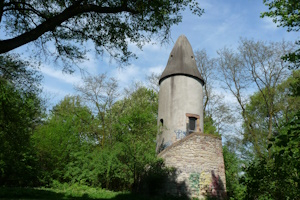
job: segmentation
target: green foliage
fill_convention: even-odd
[[[80,1],[64,0],[33,0],[29,3],[12,0],[13,1],[5,1],[0,4],[0,23],[1,31],[13,37],[12,38],[0,40],[0,53],[4,53],[35,40],[39,39],[39,46],[45,48],[46,43],[50,41],[54,41],[55,51],[49,51],[57,56],[61,56],[69,61],[64,69],[72,72],[72,63],[77,59],[83,59],[87,51],[82,44],[91,41],[94,43],[96,51],[100,54],[106,52],[122,64],[127,63],[129,58],[134,56],[128,49],[128,42],[136,44],[140,48],[156,35],[162,42],[168,40],[171,26],[177,24],[182,21],[182,13],[188,6],[194,15],[202,16],[203,11],[195,0],[168,1],[153,0],[149,1],[134,0],[118,1],[112,0]]]
[[[71,181],[70,179],[67,165],[75,161],[80,156],[79,152],[86,152],[90,151],[86,144],[93,143],[93,138],[90,139],[89,124],[92,119],[91,113],[87,107],[82,106],[79,97],[64,97],[66,98],[53,108],[52,113],[45,123],[39,127],[32,137],[36,148],[38,151],[39,162],[43,173],[41,181],[45,184],[51,183],[51,180],[67,181]]]
[[[269,7],[269,11],[267,12],[262,13],[261,17],[265,17],[265,16],[273,18],[273,20],[275,23],[279,22],[279,26],[287,27],[289,32],[290,31],[299,31],[300,29],[300,17],[299,13],[300,7],[300,2],[297,0],[263,0],[264,4]]]
[[[242,183],[247,187],[245,199],[274,199],[278,200],[285,199],[299,199],[300,197],[299,193],[300,189],[299,185],[300,181],[299,173],[300,165],[300,155],[299,151],[300,143],[300,112],[298,111],[290,122],[286,123],[285,128],[281,131],[279,135],[270,140],[274,143],[268,147],[273,149],[272,159],[268,159],[267,157],[261,158],[250,163],[248,167],[245,170],[245,175]]]
[[[299,69],[300,65],[300,48],[299,48],[294,52],[290,53],[282,57],[283,60],[293,64],[288,67],[291,69]],[[300,46],[300,40],[299,40],[294,43],[299,46]]]
[[[250,100],[245,109],[248,117],[248,120],[251,124],[252,130],[256,133],[256,138],[254,138],[253,133],[249,132],[245,129],[243,140],[245,144],[250,142],[260,147],[261,151],[265,153],[268,151],[269,138],[268,134],[270,127],[270,119],[274,125],[271,128],[272,134],[275,135],[279,133],[281,128],[281,124],[285,124],[293,118],[296,112],[296,111],[300,109],[300,96],[292,96],[292,93],[296,92],[293,85],[297,85],[299,83],[300,75],[300,71],[298,70],[292,73],[290,77],[289,77],[275,88],[271,88],[268,90],[264,89],[250,96]],[[272,110],[268,110],[264,100],[268,96],[272,102]],[[254,140],[257,139],[257,142]]]
[[[39,123],[42,111],[42,101],[38,96],[39,92],[38,83],[40,79],[38,74],[33,70],[28,69],[25,63],[10,56],[0,56],[0,185],[29,185],[36,184],[36,156],[31,144],[30,138],[36,126]]]
[[[279,184],[278,179],[277,181],[275,177],[273,177],[272,170],[272,164],[270,160],[268,163],[266,158],[262,159],[261,157],[260,160],[255,161],[249,164],[245,170],[246,174],[244,176],[242,180],[242,183],[247,187],[246,192],[245,199],[262,199],[260,200],[267,199],[275,199],[276,195],[275,196],[276,192],[273,190],[280,187]],[[285,199],[280,195],[278,199]]]
[[[295,78],[291,79],[291,81],[289,83],[290,88],[290,92],[289,96],[292,97],[299,97],[300,95],[300,70],[296,70],[298,71],[293,71],[293,77]]]
[[[236,199],[299,199],[299,158],[299,128],[298,111],[300,107],[299,88],[299,70],[293,72],[288,78],[276,86],[271,85],[267,88],[261,88],[260,91],[251,96],[248,102],[245,106],[244,112],[250,125],[251,131],[244,125],[243,143],[242,148],[238,149],[241,158],[243,158],[246,166],[240,173],[242,179],[238,180],[233,173],[238,171],[235,164],[236,162],[233,155],[228,154],[227,149],[224,147],[224,157],[226,168],[227,189],[231,198]],[[256,144],[263,154],[258,155],[256,151],[252,149]]]
[[[273,161],[266,158],[260,158],[260,159],[249,164],[249,165],[245,170],[245,175],[243,178],[242,182],[246,187],[246,194],[245,199],[272,199],[276,200],[287,199],[299,199],[299,175],[298,177],[299,170],[290,165],[289,160],[282,160],[281,158],[281,163],[277,162],[280,160]]]
[[[20,60],[19,56],[15,54],[3,54],[5,55],[0,55],[0,76],[2,80],[9,80],[14,86],[17,89],[24,92],[36,94],[39,94],[40,90],[40,88],[39,87],[42,79],[42,75],[35,70],[33,67],[29,62],[27,62]]]
[[[117,143],[122,150],[122,155],[120,155],[120,160],[127,169],[124,175],[131,178],[127,180],[130,187],[135,190],[138,190],[141,176],[145,169],[145,166],[156,159],[155,146],[155,140],[157,132],[157,128],[156,126],[157,120],[158,98],[156,93],[143,87],[137,88],[137,89],[121,102],[117,103],[116,106],[123,105],[123,110],[112,108],[114,110],[118,112],[118,120],[114,127],[116,127],[114,131],[118,142]]]
[[[285,177],[284,182],[286,185],[290,185],[288,192],[288,196],[292,196],[300,198],[299,192],[300,190],[300,175],[299,177],[300,169],[300,112],[298,111],[290,122],[286,124],[285,129],[279,136],[275,137],[274,145],[274,151],[273,155],[275,160],[275,169],[280,175]]]
[[[220,136],[220,135],[217,130],[216,125],[215,126],[214,121],[211,116],[205,116],[204,119],[204,129],[205,133],[215,135]]]
[[[275,133],[273,135],[269,140],[268,148],[272,155],[261,157],[250,162],[245,169],[245,173],[242,182],[247,187],[245,199],[300,199],[299,193],[300,189],[299,186],[300,180],[299,176],[300,162],[300,155],[299,151],[300,143],[300,129],[299,96],[299,70],[293,72],[293,74],[285,81],[276,88],[276,103],[278,126]],[[263,113],[263,107],[256,110],[256,115],[262,113]],[[262,125],[258,122],[257,126]],[[259,102],[255,103],[260,107],[259,106]],[[263,114],[261,118],[265,117]],[[254,103],[251,104],[255,107]]]
[[[141,188],[139,192],[141,192],[144,194],[148,194],[151,196],[157,196],[161,193],[165,186],[167,180],[168,181],[170,182],[170,178],[174,177],[174,174],[176,174],[176,170],[174,168],[170,168],[166,167],[164,161],[161,159],[157,159],[152,162],[152,163],[148,165],[143,175],[142,174]]]
[[[260,17],[269,17],[273,18],[274,23],[278,23],[279,22],[278,26],[288,27],[287,28],[288,31],[299,31],[300,29],[300,2],[297,0],[263,0],[264,4],[269,7],[269,11],[267,12],[263,12]],[[299,68],[300,66],[300,48],[294,52],[288,54],[283,57],[283,59],[289,62],[293,63],[295,64],[289,67],[294,68]],[[300,45],[300,41],[296,41],[296,45]]]
[[[85,106],[83,106],[79,97],[67,97],[57,105],[53,109],[50,116],[38,129],[33,136],[33,140],[38,153],[39,161],[43,172],[40,177],[41,182],[46,185],[51,185],[59,183],[77,184],[96,187],[101,187],[113,190],[139,190],[140,181],[142,176],[145,172],[145,166],[150,164],[156,161],[155,146],[155,139],[157,131],[156,125],[157,121],[157,94],[152,91],[142,87],[139,87],[123,99],[113,104],[111,108],[105,110],[106,114],[102,114],[106,119],[99,123],[99,118],[93,116],[91,111]],[[101,131],[103,127],[111,127],[109,133],[106,129],[105,141]],[[103,122],[108,123],[103,125]]]
[[[95,76],[88,76],[83,79],[83,84],[75,87],[76,90],[80,92],[82,98],[86,101],[93,113],[96,118],[91,125],[95,138],[97,138],[97,142],[103,147],[108,144],[112,144],[114,139],[112,131],[113,121],[113,117],[111,109],[114,104],[119,96],[117,80],[113,78],[109,78],[106,74],[100,74]]]
[[[242,170],[242,166],[241,168],[242,163],[241,159],[239,159],[235,152],[233,152],[227,145],[223,145],[223,152],[225,168],[226,181],[226,185],[227,197],[232,200],[234,199],[238,200],[243,198],[245,189],[246,188],[242,185],[241,185],[239,181],[241,176]]]
[[[278,100],[278,87],[287,77],[291,73],[288,69],[288,64],[282,61],[281,57],[286,54],[294,51],[294,45],[289,42],[270,42],[256,41],[245,39],[241,39],[239,47],[236,51],[225,48],[219,51],[219,56],[218,65],[220,68],[222,78],[221,79],[224,84],[224,87],[233,94],[239,107],[241,116],[243,119],[243,127],[242,133],[244,137],[247,148],[258,156],[262,156],[266,153],[270,154],[271,152],[267,150],[268,139],[271,138],[277,125],[278,112],[277,108]],[[249,99],[249,87],[257,90],[253,98]],[[259,106],[256,105],[258,102]]]

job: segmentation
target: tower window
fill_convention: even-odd
[[[196,114],[186,113],[186,133],[190,134],[190,133],[202,131],[200,129],[200,116]]]
[[[193,117],[189,117],[189,132],[194,132],[196,129],[196,124],[197,118]]]

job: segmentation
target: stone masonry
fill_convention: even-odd
[[[208,197],[214,197],[218,199],[225,199],[226,190],[225,169],[222,148],[222,144],[221,137],[197,132],[189,135],[171,145],[157,155],[165,160],[166,166],[176,168],[176,175],[175,182],[171,183],[166,183],[166,185],[164,193],[174,195],[176,196],[184,194],[190,197],[195,197],[201,199]]]

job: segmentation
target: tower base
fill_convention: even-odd
[[[175,181],[169,182],[167,180],[163,193],[176,196],[186,195],[190,197],[195,197],[200,199],[210,197],[218,199],[224,199],[226,196],[226,188],[225,171],[221,137],[197,132],[198,133],[192,133],[181,140],[174,143],[158,154],[158,156],[164,159],[166,166],[175,168],[176,172],[176,176]]]

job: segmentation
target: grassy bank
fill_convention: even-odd
[[[14,188],[0,187],[0,199],[9,200],[30,200],[34,199],[34,200],[38,199],[47,200],[70,200],[68,199],[77,200],[100,200],[104,199],[119,200],[140,200],[138,199],[147,200],[151,200],[182,199],[184,198],[166,197],[150,197],[142,195],[133,194],[128,192],[114,192],[106,190],[99,188],[93,188],[85,186],[71,186],[69,187],[52,189],[54,188]]]

